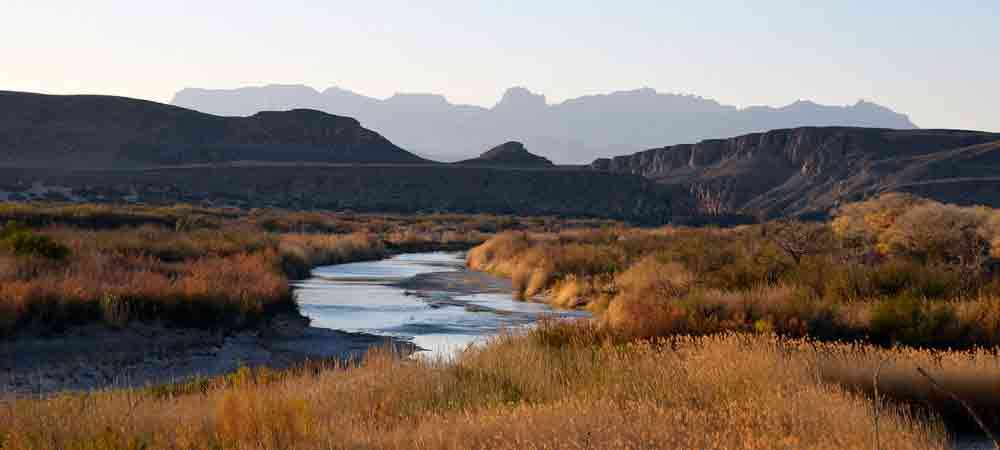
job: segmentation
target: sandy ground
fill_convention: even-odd
[[[231,372],[242,366],[285,367],[311,359],[358,359],[372,346],[394,345],[401,353],[412,353],[416,348],[411,344],[371,335],[344,332],[310,327],[306,318],[288,315],[274,319],[268,327],[226,335],[205,330],[173,329],[155,325],[137,324],[117,331],[98,325],[73,329],[60,336],[40,337],[27,336],[12,340],[0,341],[0,397],[40,395],[66,390],[84,390],[121,387],[133,387],[180,381],[198,376],[210,376]]]

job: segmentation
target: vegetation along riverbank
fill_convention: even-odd
[[[285,368],[308,360],[358,358],[370,347],[386,344],[386,338],[314,328],[300,313],[288,280],[306,278],[314,266],[383,258],[394,253],[430,249],[466,249],[481,242],[494,232],[507,229],[559,229],[565,226],[591,226],[589,221],[470,215],[368,215],[343,213],[201,208],[182,205],[168,207],[41,203],[2,203],[0,207],[0,387],[1,396],[50,393],[62,390],[136,386],[229,373],[243,366]],[[410,352],[414,347],[406,342],[392,341],[395,351]]]
[[[997,212],[982,208],[961,208],[897,194],[843,207],[829,223],[776,222],[732,228],[630,228],[613,223],[571,226],[494,224],[499,232],[469,252],[470,267],[510,277],[518,296],[595,311],[595,320],[545,323],[526,333],[500,336],[449,361],[398,359],[390,350],[374,352],[362,361],[321,363],[283,370],[243,369],[232,375],[173,385],[13,399],[0,412],[3,449],[56,448],[435,448],[952,449],[951,433],[977,430],[966,405],[989,427],[997,428],[1000,399],[996,396],[1000,362],[995,350],[1000,293],[995,278]],[[256,231],[277,241],[259,252],[280,252],[281,238],[308,249],[306,238],[273,231]],[[65,244],[57,228],[37,232]],[[302,226],[256,224],[286,232]],[[299,260],[310,261],[313,250],[300,250]]]
[[[586,307],[600,315],[596,327],[607,339],[623,342],[684,336],[709,336],[732,332],[850,343],[826,354],[838,356],[822,362],[819,378],[873,394],[875,369],[882,366],[880,394],[937,412],[972,429],[978,428],[970,414],[948,391],[967,401],[991,428],[1000,428],[996,345],[1000,344],[1000,275],[996,259],[1000,258],[1000,211],[982,207],[957,207],[897,193],[841,207],[829,223],[782,221],[724,229],[700,228],[623,229],[558,233],[505,233],[470,251],[469,267],[511,277],[517,295],[523,298],[537,297],[564,307]],[[945,389],[936,388],[917,368],[926,369]]]
[[[392,253],[436,249],[465,249],[482,242],[494,232],[509,229],[559,229],[564,226],[587,226],[590,222],[539,218],[519,218],[479,215],[369,215],[342,213],[209,209],[181,205],[173,207],[0,203],[0,274],[0,336],[23,330],[47,332],[99,321],[117,327],[132,321],[157,322],[183,327],[239,329],[255,326],[278,313],[294,313],[297,309],[287,280],[308,277],[311,267],[380,258]]]

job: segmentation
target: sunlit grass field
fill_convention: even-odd
[[[833,381],[850,377],[834,368],[841,363],[870,365],[876,355],[872,350],[778,338],[772,335],[724,334],[701,338],[681,337],[650,341],[621,341],[593,325],[551,323],[523,336],[502,336],[483,348],[472,348],[452,362],[403,360],[386,353],[375,353],[355,367],[317,370],[316,366],[291,372],[243,371],[216,385],[202,385],[197,389],[145,389],[62,395],[42,400],[16,400],[0,409],[0,431],[4,449],[73,448],[259,449],[264,448],[339,449],[587,449],[591,448],[838,449],[873,449],[876,418],[871,400]],[[946,435],[939,422],[915,416],[907,410],[887,403],[878,414],[878,440],[884,449],[947,449]],[[998,369],[985,367],[974,356],[939,359],[933,353],[896,353],[902,364],[925,364],[934,374],[975,368],[994,378]],[[882,389],[900,389],[918,381],[892,378]]]

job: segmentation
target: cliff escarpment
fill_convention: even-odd
[[[673,187],[677,204],[685,204],[689,214],[748,214],[768,217],[825,212],[841,203],[892,190],[918,191],[927,196],[947,200],[956,198],[954,182],[966,186],[985,185],[980,191],[993,193],[966,200],[986,204],[1000,204],[1000,189],[996,189],[1000,173],[1000,134],[984,132],[951,130],[899,130],[841,127],[805,127],[750,134],[727,139],[709,140],[695,144],[670,146],[612,158],[596,160],[591,166],[598,170],[639,175]]]

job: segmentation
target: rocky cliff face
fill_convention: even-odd
[[[425,162],[420,158],[394,145],[377,133],[362,127],[357,120],[304,109],[281,112],[261,112],[249,117],[221,117],[148,101],[108,96],[58,96],[0,91],[0,164],[11,165],[74,168],[153,166],[236,161],[296,161],[370,163],[408,163]]]
[[[682,192],[693,213],[722,214],[738,213],[771,216],[826,211],[840,203],[911,184],[935,181],[939,184],[970,176],[982,183],[995,183],[982,166],[960,161],[972,151],[995,158],[1000,150],[995,146],[967,150],[973,146],[1000,141],[1000,135],[986,132],[943,130],[898,130],[840,127],[807,127],[756,133],[727,139],[703,141],[697,144],[671,146],[613,158],[596,160],[591,166],[599,170],[640,175],[674,187],[674,192]],[[982,203],[1000,203],[999,194],[978,199]],[[932,189],[923,189],[925,195],[935,196]],[[1000,170],[994,162],[992,170]]]

